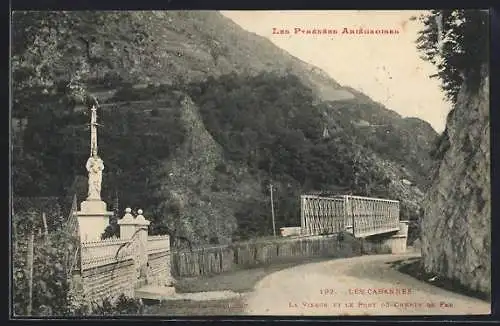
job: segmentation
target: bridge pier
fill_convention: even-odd
[[[387,238],[382,241],[382,245],[390,248],[392,254],[398,254],[405,253],[407,248],[408,230],[408,225],[409,221],[399,221],[400,226],[399,231]]]
[[[407,249],[408,229],[408,221],[400,221],[400,225],[399,229],[391,232],[375,234],[370,236],[364,237],[359,237],[362,247],[362,252],[374,254],[374,253],[383,254],[400,254],[405,253]]]

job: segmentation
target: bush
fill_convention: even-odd
[[[141,314],[143,307],[141,301],[121,295],[114,304],[107,299],[100,304],[84,305],[76,305],[71,296],[70,289],[71,272],[75,249],[79,245],[78,239],[62,228],[53,232],[46,237],[37,234],[34,239],[33,262],[32,295],[32,310],[30,315],[37,316],[70,316],[93,315],[116,315]],[[26,261],[29,229],[33,227],[33,219],[38,216],[34,211],[30,211],[22,216],[17,215],[13,218],[17,231],[13,236],[13,307],[15,316],[28,316],[28,279]]]
[[[78,243],[78,239],[64,229],[53,230],[47,237],[39,234],[34,235],[33,258],[32,299],[32,315],[63,315],[67,312],[69,284],[69,271]],[[13,219],[15,231],[13,235],[13,262],[12,266],[13,278],[13,301],[14,315],[26,315],[28,304],[28,278],[27,263],[28,241],[30,230],[35,229],[39,215],[35,210],[28,210],[23,214],[14,214]]]
[[[103,300],[101,303],[94,303],[91,305],[81,305],[76,309],[71,312],[71,316],[109,316],[132,315],[141,315],[144,310],[144,305],[140,299],[131,298],[126,296],[123,294],[118,297],[118,299],[114,302],[108,299]]]
[[[84,305],[75,305],[70,292],[70,279],[76,250],[80,240],[67,230],[61,227],[46,236],[36,233],[34,237],[33,256],[32,301],[32,310],[30,315],[39,316],[70,316],[93,315],[117,315],[140,314],[143,308],[141,301],[133,298],[128,298],[122,295],[113,304],[107,299],[100,304]],[[12,266],[13,284],[13,308],[15,316],[28,316],[28,278],[26,261],[28,248],[28,240],[31,229],[39,229],[39,215],[37,211],[28,209],[23,213],[14,214],[13,219],[14,228],[13,237],[13,262]]]

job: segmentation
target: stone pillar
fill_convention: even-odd
[[[138,251],[137,254],[139,258],[138,262],[139,266],[137,266],[139,269],[139,281],[138,286],[146,285],[148,280],[149,273],[148,262],[149,259],[148,254],[148,228],[150,221],[146,220],[142,214],[144,212],[139,208],[138,213],[135,219],[135,229],[137,240],[139,245],[136,247]]]
[[[96,241],[100,240],[102,235],[109,224],[109,219],[114,213],[110,211],[107,211],[107,206],[105,202],[101,200],[86,200],[81,203],[81,209],[76,214],[79,226],[80,238],[81,242],[92,241]]]
[[[408,237],[409,221],[400,221],[400,229],[398,233],[398,235],[403,235],[407,237]]]
[[[117,222],[120,228],[120,238],[123,239],[130,239],[134,234],[136,230],[136,223],[135,219],[131,213],[131,209],[130,208],[126,208],[125,213],[125,215],[119,220]]]
[[[138,214],[136,217],[135,226],[138,238],[141,245],[140,246],[141,250],[140,254],[143,258],[142,262],[147,263],[148,261],[148,226],[150,225],[150,221],[146,220],[141,209],[138,210]]]
[[[147,221],[142,214],[143,212],[140,208],[138,211],[138,215],[134,218],[129,207],[124,211],[126,212],[122,219],[117,222],[120,227],[120,239],[129,240],[132,249],[132,253],[138,278],[133,286],[138,287],[145,285],[148,274],[148,254],[147,250],[148,240],[148,227],[151,221]]]
[[[391,250],[393,254],[398,254],[405,253],[407,248],[408,232],[408,227],[409,221],[401,221],[399,222],[400,226],[400,230],[394,235],[389,239],[391,246]]]
[[[140,239],[145,241],[143,242],[147,244],[148,228],[149,224],[150,226],[150,221],[146,220],[144,216],[142,215],[143,211],[139,208],[135,221],[136,231],[141,229],[140,235]]]

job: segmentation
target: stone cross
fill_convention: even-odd
[[[96,112],[97,110],[95,105],[93,105],[91,109],[91,121],[90,125],[91,131],[91,143],[90,150],[91,148],[90,156],[97,156],[97,116]]]
[[[101,194],[102,172],[104,170],[104,166],[103,162],[99,157],[97,151],[97,122],[96,107],[94,104],[91,109],[91,121],[90,125],[91,129],[91,151],[90,156],[86,164],[86,168],[89,174],[88,179],[88,195],[87,200],[101,200]]]

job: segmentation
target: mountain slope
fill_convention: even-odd
[[[216,77],[233,71],[239,73],[245,72],[251,75],[264,71],[272,71],[300,76],[302,82],[313,89],[316,95],[323,100],[349,99],[353,97],[351,93],[344,89],[321,70],[311,66],[277,47],[270,41],[255,34],[244,31],[241,27],[218,12],[208,11],[175,11],[158,13],[152,23],[155,29],[154,34],[159,45],[158,51],[164,53],[162,60],[167,63],[168,73],[155,76],[155,81],[176,83],[180,78],[186,81],[201,81],[209,75]]]
[[[92,61],[106,60],[108,64],[91,66],[90,73],[81,72],[81,82],[101,103],[100,118],[105,125],[100,132],[100,151],[106,166],[103,187],[104,197],[109,204],[119,198],[120,207],[131,206],[144,209],[157,231],[164,230],[197,244],[227,242],[237,238],[268,234],[272,230],[268,187],[271,182],[276,185],[275,202],[277,227],[299,224],[298,195],[308,191],[348,189],[357,194],[402,199],[402,218],[413,218],[417,216],[430,165],[427,155],[436,134],[428,124],[416,118],[404,118],[353,89],[341,86],[319,69],[303,62],[273,45],[269,40],[245,31],[217,12],[178,12],[112,13],[118,17],[105,27],[114,32],[95,40],[92,46]],[[20,196],[47,193],[58,195],[78,188],[71,188],[75,176],[86,176],[83,164],[88,153],[87,132],[81,127],[88,119],[83,111],[67,110],[75,105],[64,100],[65,92],[54,88],[42,108],[44,93],[21,113],[28,118],[21,151],[14,153],[14,191]],[[126,15],[147,38],[136,52],[106,45],[111,37],[120,39],[120,15]],[[90,37],[92,30],[81,21],[76,29],[78,37]],[[69,69],[70,64],[64,61],[58,64]]]

